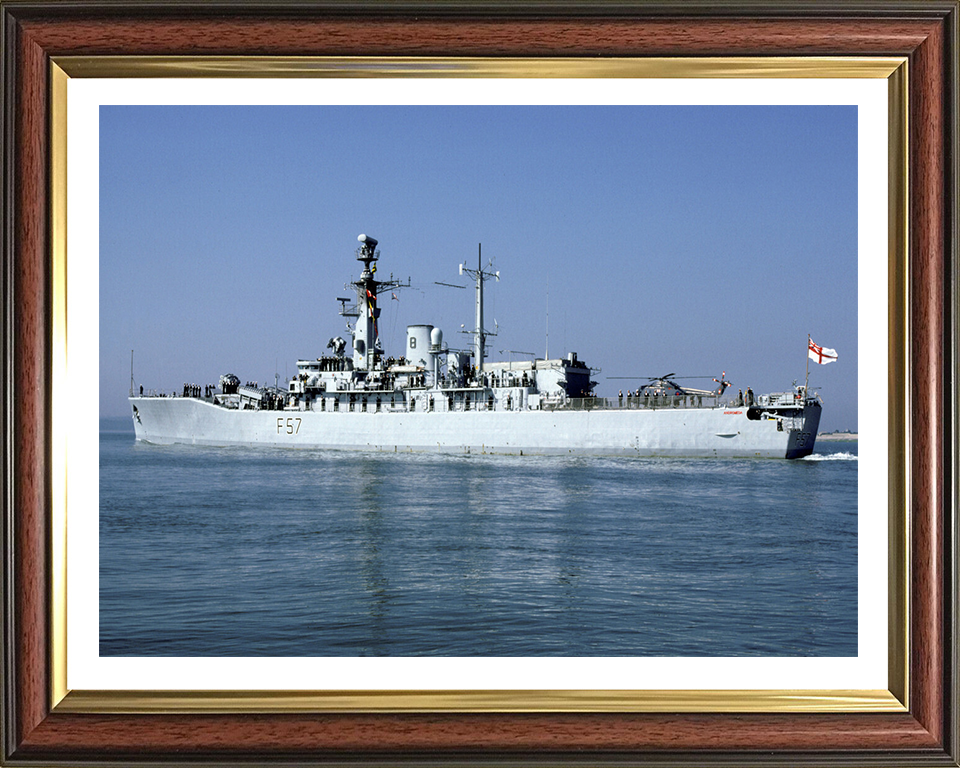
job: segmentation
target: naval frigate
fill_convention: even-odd
[[[534,455],[604,455],[654,457],[756,457],[797,459],[813,453],[823,404],[805,383],[783,392],[723,398],[729,383],[722,374],[713,390],[683,386],[673,374],[656,378],[613,399],[594,396],[593,370],[572,351],[562,358],[498,362],[486,361],[487,331],[484,327],[484,282],[500,278],[478,255],[477,269],[460,264],[460,274],[474,279],[476,287],[476,319],[471,349],[454,349],[445,344],[441,328],[425,324],[407,326],[404,355],[386,356],[379,335],[380,297],[410,284],[377,278],[378,240],[361,234],[355,258],[363,264],[359,279],[348,284],[356,297],[340,298],[340,314],[348,319],[349,342],[339,336],[328,340],[326,355],[297,361],[297,373],[283,386],[261,386],[230,373],[222,375],[217,385],[184,385],[182,393],[134,392],[133,372],[129,398],[137,440],[153,444],[260,445],[398,452],[418,451]]]

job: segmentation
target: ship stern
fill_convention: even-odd
[[[800,428],[790,430],[785,457],[789,459],[796,459],[805,457],[813,453],[819,427],[819,423],[822,410],[821,404],[815,400],[808,400],[804,406]]]

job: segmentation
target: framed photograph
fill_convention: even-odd
[[[65,763],[957,764],[957,2],[816,5],[3,4],[4,524],[3,761],[6,765]],[[665,623],[650,647],[625,642],[626,630],[588,615],[525,638],[517,613],[491,611],[499,632],[406,632],[390,620],[383,558],[344,546],[296,551],[288,539],[283,548],[320,579],[341,572],[382,597],[374,631],[304,642],[303,627],[283,628],[284,613],[296,612],[299,599],[270,608],[270,590],[233,633],[233,647],[168,601],[207,589],[231,616],[230,603],[270,576],[247,563],[251,550],[221,553],[221,570],[188,572],[165,594],[151,586],[152,550],[192,546],[203,559],[202,536],[165,539],[137,467],[108,464],[115,485],[105,484],[103,436],[86,384],[128,338],[102,330],[138,323],[175,325],[168,335],[182,351],[195,324],[210,320],[188,309],[205,297],[244,337],[214,336],[221,348],[254,344],[255,323],[245,323],[237,264],[195,250],[209,218],[224,224],[233,247],[311,249],[257,240],[247,224],[295,222],[326,205],[324,250],[346,223],[335,199],[300,199],[291,182],[269,179],[294,158],[343,185],[353,156],[358,191],[372,193],[393,152],[419,157],[419,174],[439,180],[421,214],[461,260],[459,282],[433,272],[437,295],[477,278],[477,326],[471,343],[478,366],[377,364],[380,340],[442,347],[435,327],[390,325],[409,281],[392,257],[389,231],[343,245],[365,263],[368,301],[285,295],[284,264],[252,255],[241,266],[283,318],[277,328],[294,328],[290,313],[339,300],[347,318],[352,360],[330,338],[330,355],[298,361],[298,376],[276,362],[276,383],[179,384],[180,371],[150,371],[115,398],[143,428],[159,408],[209,404],[276,411],[276,440],[299,436],[298,410],[395,409],[380,394],[386,372],[416,389],[441,376],[449,398],[403,405],[403,411],[494,409],[493,402],[469,402],[470,377],[548,376],[554,361],[566,387],[581,366],[577,356],[551,358],[597,339],[566,326],[561,307],[577,303],[554,282],[553,323],[543,259],[515,267],[523,287],[543,291],[546,326],[542,359],[505,335],[499,351],[508,362],[483,364],[501,323],[483,319],[483,280],[495,283],[506,262],[484,265],[498,244],[488,241],[480,258],[460,243],[443,171],[472,182],[475,167],[504,180],[527,172],[527,156],[545,148],[541,185],[524,190],[552,204],[547,188],[576,184],[616,155],[590,152],[678,134],[687,123],[712,142],[608,175],[646,171],[668,195],[763,166],[791,176],[792,197],[768,190],[768,198],[727,202],[793,208],[771,219],[783,230],[769,236],[783,252],[783,232],[798,232],[802,245],[775,265],[732,256],[728,269],[707,270],[679,247],[657,279],[685,279],[697,297],[697,271],[739,284],[741,316],[734,309],[682,308],[745,329],[756,306],[745,298],[770,286],[816,290],[818,308],[859,292],[858,333],[834,343],[859,374],[849,372],[834,413],[859,413],[859,513],[848,519],[850,543],[815,581],[828,591],[844,568],[856,590],[809,606],[808,636],[802,645],[740,627],[738,645],[715,643],[707,604],[694,620],[687,594],[633,619]],[[608,408],[694,408],[697,395],[675,373],[607,369]],[[181,293],[161,268],[151,271],[151,244],[160,232],[144,211],[166,207],[192,232],[163,246],[182,246],[196,290]],[[635,235],[611,213],[604,234],[609,237],[610,262],[594,259],[597,276],[622,269],[621,290],[659,267],[625,246]],[[545,230],[550,218],[527,217],[534,231],[522,249],[556,253],[557,277],[582,274]],[[263,153],[245,172],[246,186],[215,166],[232,140]],[[505,208],[471,197],[515,244],[529,230]],[[319,114],[356,129],[323,134],[327,156],[287,129],[315,130]],[[819,230],[844,231],[846,252],[802,259]],[[368,370],[350,401],[330,392],[339,369]],[[408,548],[407,578],[446,580],[425,566],[437,554]],[[324,604],[340,625],[352,626],[349,588]],[[598,493],[601,479],[560,483],[572,516],[586,483]],[[103,514],[113,498],[137,498],[136,521]],[[740,161],[708,170],[726,134]],[[361,538],[386,535],[382,516],[361,515]],[[223,499],[259,486],[235,476],[217,491]],[[499,319],[514,319],[522,293],[505,291]],[[573,399],[585,412],[600,408],[586,381]],[[536,142],[514,145],[505,124],[523,125]],[[646,196],[636,222],[657,217],[658,197]],[[771,347],[760,308],[749,334]],[[319,266],[335,284],[349,276],[326,258]],[[613,212],[619,187],[590,193]],[[521,595],[526,587],[520,570],[499,566]],[[186,190],[217,181],[192,209]],[[518,484],[538,482],[520,463],[510,464]],[[837,353],[807,339],[815,363]],[[399,217],[397,252],[414,254]],[[418,499],[414,479],[400,478],[397,492]],[[795,381],[789,396],[805,401],[813,387]],[[455,592],[431,588],[441,613]],[[828,187],[832,210],[807,204]],[[837,285],[830,263],[843,264],[849,281]],[[504,536],[552,536],[554,532],[513,529]],[[642,391],[625,378],[657,374]],[[552,580],[569,595],[572,571]],[[396,440],[374,446],[379,452],[405,448]],[[356,494],[383,493],[382,480]]]

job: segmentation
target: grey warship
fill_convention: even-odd
[[[359,279],[349,284],[356,297],[340,298],[340,314],[348,319],[349,340],[338,336],[327,341],[325,355],[297,360],[297,372],[283,387],[244,383],[233,373],[222,375],[217,385],[187,386],[177,397],[131,390],[129,400],[137,441],[156,444],[249,445],[398,452],[427,451],[463,454],[574,455],[661,457],[745,457],[798,459],[813,453],[823,404],[805,383],[790,390],[731,400],[723,398],[729,383],[722,374],[713,390],[683,386],[672,374],[656,378],[624,396],[605,398],[594,396],[593,370],[572,351],[562,358],[499,362],[486,360],[487,331],[484,326],[484,282],[500,278],[478,255],[477,269],[460,264],[460,274],[474,279],[476,287],[476,318],[471,349],[454,349],[445,344],[441,329],[428,324],[408,325],[404,354],[387,357],[379,335],[379,297],[406,286],[394,279],[377,279],[378,240],[361,234],[355,258],[363,264]]]

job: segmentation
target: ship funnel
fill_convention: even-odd
[[[434,329],[433,325],[423,324],[418,325],[411,325],[407,327],[407,351],[405,356],[410,364],[417,365],[426,365],[430,350],[430,345],[431,333]]]

